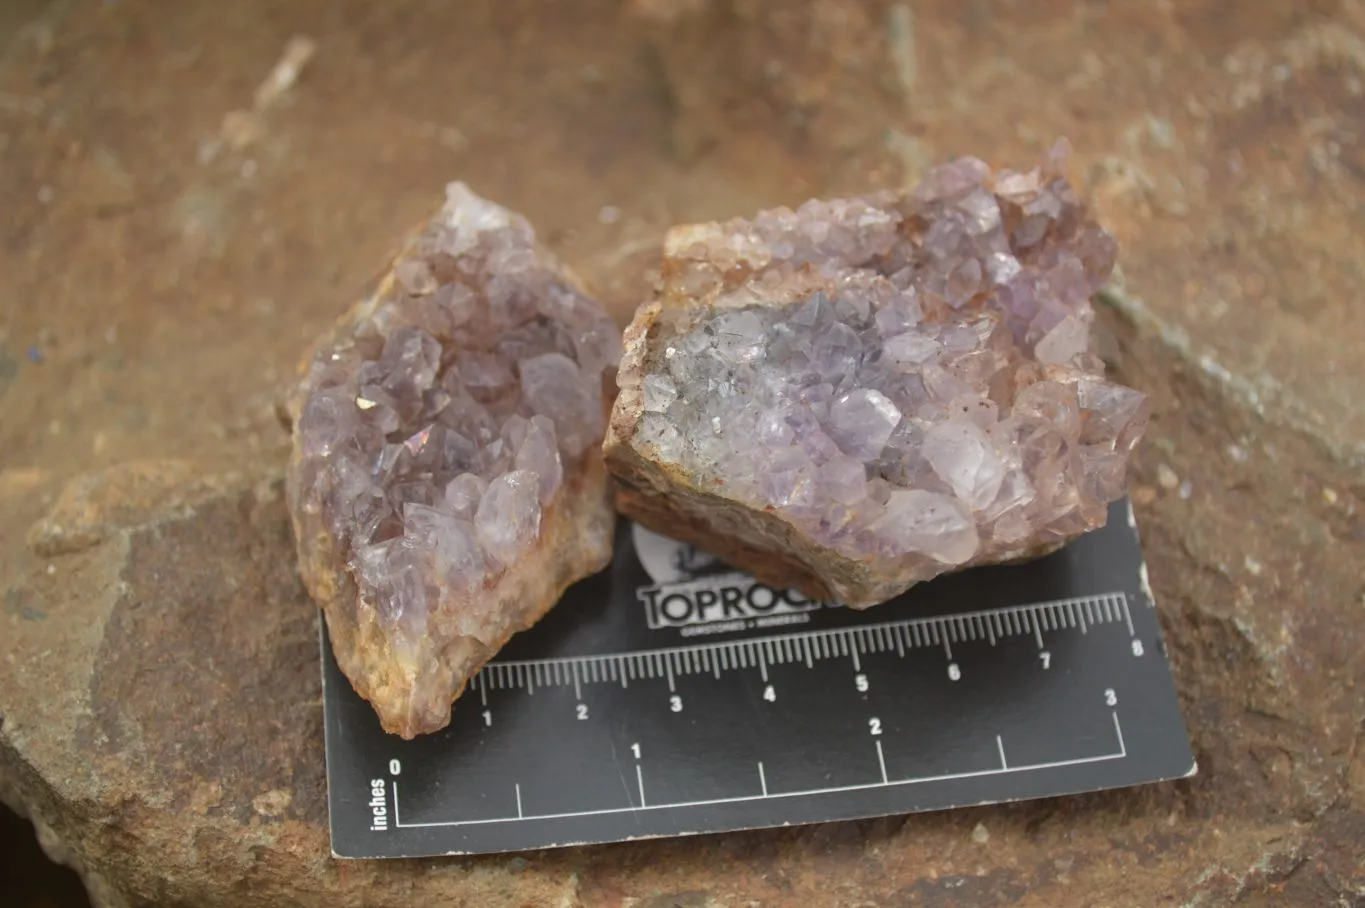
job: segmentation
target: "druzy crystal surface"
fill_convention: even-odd
[[[292,405],[295,449],[289,476],[290,501],[305,582],[324,609],[338,662],[359,692],[373,703],[386,730],[409,737],[438,729],[449,721],[450,704],[480,665],[513,633],[530,625],[557,601],[566,585],[603,567],[610,556],[613,518],[600,451],[609,400],[603,400],[620,356],[620,337],[608,316],[543,249],[526,220],[456,184],[449,185],[444,208],[411,236],[372,296],[353,309],[318,347]]]
[[[1145,427],[1148,409],[1143,394],[1108,381],[1090,343],[1091,298],[1112,270],[1117,244],[1090,216],[1064,177],[1064,144],[1029,172],[994,170],[979,159],[961,159],[935,169],[914,192],[808,203],[742,220],[677,228],[667,238],[658,299],[642,308],[628,331],[617,402],[606,446],[609,467],[622,480],[621,508],[644,524],[717,552],[766,580],[857,606],[872,605],[950,569],[1036,556],[1105,523],[1108,503],[1123,495],[1127,457]]]

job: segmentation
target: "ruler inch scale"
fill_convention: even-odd
[[[573,588],[538,627],[519,636],[472,681],[444,731],[408,742],[388,735],[339,672],[322,631],[329,803],[334,855],[349,858],[484,853],[861,818],[1083,792],[1188,776],[1195,768],[1161,640],[1130,509],[1122,501],[1112,508],[1108,525],[1044,559],[1022,565],[974,569],[921,585],[897,600],[859,613],[768,588],[699,552],[621,521],[613,566]]]
[[[627,807],[544,815],[525,815],[521,806],[519,785],[515,786],[517,793],[517,815],[501,818],[402,823],[399,817],[398,780],[391,781],[393,797],[395,827],[400,828],[418,828],[470,826],[512,822],[548,820],[652,810],[688,808],[790,797],[831,794],[853,791],[963,779],[1080,765],[1127,758],[1116,711],[1113,715],[1118,745],[1118,752],[1041,764],[1009,766],[1004,755],[1003,744],[997,736],[1002,765],[997,768],[917,778],[889,779],[885,773],[885,758],[879,741],[874,743],[883,774],[880,782],[786,792],[769,792],[762,762],[756,764],[761,791],[757,794],[699,801],[661,804],[648,803],[644,795],[643,771],[637,763],[636,769],[641,803]]]

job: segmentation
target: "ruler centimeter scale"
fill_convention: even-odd
[[[353,693],[323,644],[329,787],[334,852],[341,858],[489,852],[855,818],[1088,791],[1187,776],[1194,767],[1160,638],[1129,510],[1117,509],[1107,527],[1036,563],[971,571],[923,585],[895,602],[860,613],[770,591],[720,565],[698,571],[695,551],[659,561],[657,547],[678,545],[622,524],[613,568],[573,589],[549,616],[483,669],[456,704],[449,729],[408,742],[383,734],[368,706]],[[643,607],[673,597],[665,611]]]
[[[993,645],[998,638],[1014,635],[1033,635],[1041,653],[1046,652],[1042,632],[1074,628],[1085,634],[1088,627],[1103,623],[1125,622],[1131,635],[1135,634],[1125,594],[1119,593],[975,612],[691,646],[573,658],[492,662],[471,683],[486,701],[486,689],[521,689],[532,695],[537,687],[572,685],[580,699],[582,683],[618,682],[625,688],[631,680],[666,677],[673,692],[675,675],[712,672],[718,680],[722,671],[755,667],[768,682],[767,665],[802,661],[811,669],[816,659],[847,658],[858,671],[860,654],[896,650],[901,657],[907,649],[930,646],[944,648],[950,677],[954,670],[951,644],[986,639]],[[1143,644],[1133,637],[1140,656]]]

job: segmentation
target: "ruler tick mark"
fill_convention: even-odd
[[[846,657],[861,674],[861,655],[891,650],[892,640],[900,657],[911,647],[922,646],[931,665],[933,645],[942,645],[950,661],[955,657],[951,646],[972,641],[1008,642],[1007,636],[1034,637],[1040,649],[1044,648],[1043,630],[1059,635],[1075,628],[1086,634],[1089,625],[1118,624],[1128,627],[1132,639],[1137,640],[1128,596],[1117,591],[1065,600],[857,626],[848,626],[744,640],[568,658],[492,663],[472,680],[486,709],[489,689],[533,693],[536,687],[572,686],[583,710],[581,686],[586,681],[620,681],[622,687],[638,679],[667,677],[670,692],[676,688],[674,672],[712,673],[722,679],[722,670],[759,669],[765,684],[769,683],[768,663],[800,662],[813,669],[816,661],[829,660],[829,670],[839,677],[839,660]],[[628,780],[608,804],[626,799],[629,806],[565,813],[526,811],[519,781],[514,779],[515,813],[486,819],[425,820],[433,804],[409,805],[410,823],[402,823],[397,781],[389,779],[394,828],[478,826],[525,823],[530,830],[537,821],[648,811],[694,810],[720,804],[736,805],[764,799],[769,811],[785,799],[852,791],[902,789],[960,779],[1015,775],[1085,764],[1128,760],[1125,735],[1115,708],[1110,712],[1117,746],[1106,753],[1063,760],[1010,765],[1002,736],[1008,730],[1017,744],[1029,735],[1008,724],[996,735],[998,767],[936,776],[890,780],[884,749],[885,738],[873,738],[881,780],[851,785],[770,792],[764,761],[756,761],[761,792],[706,800],[670,800],[666,792],[655,791],[655,803],[650,803],[643,784],[642,764],[636,763],[638,802],[629,798]],[[1126,653],[1129,642],[1114,638]],[[1135,767],[1147,756],[1140,750]],[[505,775],[494,787],[505,785]]]
[[[487,705],[487,689],[520,689],[531,695],[537,686],[573,685],[580,700],[582,683],[619,682],[624,686],[637,677],[668,677],[670,691],[675,693],[677,674],[718,673],[725,669],[758,667],[767,684],[770,665],[803,662],[812,669],[817,660],[849,657],[860,671],[862,654],[889,650],[893,644],[898,656],[904,658],[909,649],[941,645],[950,661],[954,658],[951,644],[986,638],[994,644],[1008,636],[1032,634],[1042,647],[1042,630],[1065,630],[1070,618],[1084,633],[1090,624],[1132,623],[1126,595],[1116,592],[1051,602],[863,626],[835,628],[722,643],[685,646],[571,658],[492,662],[471,682],[479,688],[481,704]]]
[[[873,789],[888,786],[906,786],[1034,771],[1112,761],[1125,758],[1127,752],[1120,752],[1019,766],[953,773],[925,777],[900,779],[884,783],[878,782],[769,794],[769,798],[789,798]],[[642,802],[641,806],[572,812],[525,817],[526,821],[617,814],[643,809],[660,810],[749,802],[763,799],[762,794],[685,802],[649,805]],[[408,828],[433,827],[455,827],[517,822],[517,818],[508,817],[476,820],[439,821],[402,824],[398,822],[395,808],[395,824]],[[643,794],[642,777],[637,763],[637,780]],[[394,783],[396,809],[397,787]],[[1115,713],[1115,726],[1118,731],[1118,721]]]

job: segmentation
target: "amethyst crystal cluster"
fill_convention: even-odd
[[[1123,494],[1127,456],[1144,429],[1148,411],[1144,395],[1105,380],[1102,365],[1090,348],[1091,297],[1113,269],[1115,241],[1092,220],[1062,175],[1063,146],[1031,172],[995,171],[977,159],[962,159],[937,169],[911,194],[811,202],[744,220],[676,228],[666,240],[663,278],[657,300],[641,309],[628,331],[618,397],[606,446],[608,465],[624,486],[618,504],[647,526],[714,551],[766,580],[860,607],[874,604],[947,570],[1038,555],[1104,523],[1108,504]]]
[[[1123,494],[1127,458],[1148,420],[1144,395],[1108,381],[1090,343],[1091,297],[1113,269],[1115,242],[1091,219],[1063,176],[1064,145],[1030,172],[998,171],[968,158],[938,168],[914,192],[808,203],[739,221],[678,227],[668,233],[658,297],[640,309],[622,341],[604,311],[540,245],[526,220],[452,183],[444,208],[411,236],[374,293],[351,310],[319,346],[290,405],[295,430],[288,495],[305,583],[324,610],[338,663],[390,731],[407,737],[441,728],[470,676],[514,633],[537,621],[570,583],[607,565],[614,530],[607,470],[615,474],[617,507],[646,526],[709,551],[771,583],[861,608],[946,571],[1037,556],[1105,522],[1108,504]],[[620,391],[607,424],[614,375]]]
[[[317,350],[293,404],[294,452],[289,475],[289,494],[305,582],[324,610],[339,663],[358,691],[372,702],[387,730],[409,737],[445,726],[452,701],[481,664],[513,633],[530,625],[552,606],[569,583],[606,566],[614,523],[599,449],[610,401],[603,398],[620,355],[620,335],[606,314],[538,244],[526,220],[452,183],[444,208],[411,237],[375,293],[350,312]]]

